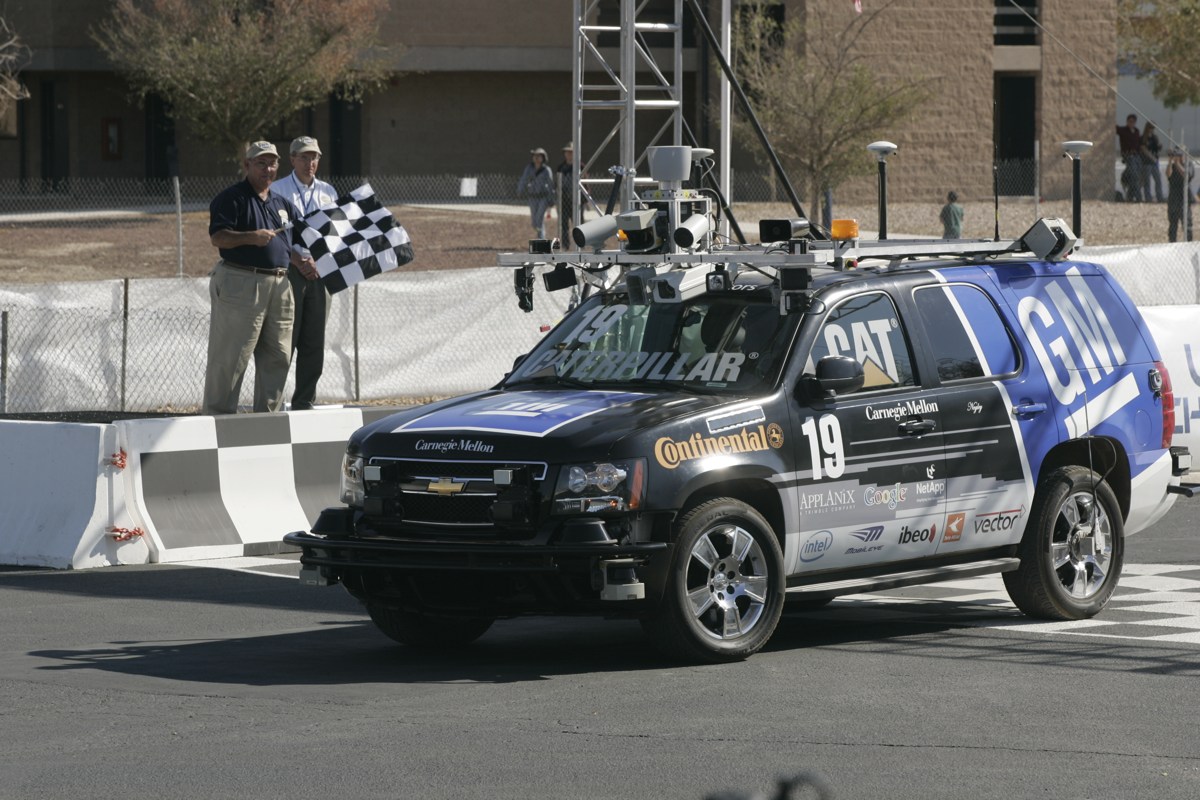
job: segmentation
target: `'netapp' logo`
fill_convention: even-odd
[[[937,527],[936,524],[932,524],[927,528],[920,528],[914,529],[905,524],[902,528],[899,539],[899,544],[905,544],[913,542],[930,542],[935,540]]]

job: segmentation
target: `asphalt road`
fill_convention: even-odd
[[[810,771],[824,778],[838,798],[1200,798],[1200,637],[1200,597],[1178,591],[1200,577],[1200,501],[1181,501],[1162,525],[1128,540],[1128,583],[1159,587],[1176,607],[1171,626],[1139,626],[1144,616],[1111,605],[1092,628],[1031,624],[1002,599],[966,586],[957,596],[916,588],[881,597],[840,600],[824,611],[788,616],[768,648],[743,664],[681,668],[655,656],[635,623],[597,620],[518,620],[499,623],[472,648],[456,654],[427,653],[394,645],[375,630],[344,590],[299,587],[292,562],[252,566],[257,572],[186,565],[111,568],[77,572],[0,570],[0,798],[702,798],[723,790],[766,792],[777,777]]]

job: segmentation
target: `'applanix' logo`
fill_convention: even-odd
[[[715,455],[761,451],[782,447],[784,438],[782,428],[774,422],[766,426],[759,425],[752,429],[744,428],[740,433],[716,436],[703,436],[700,432],[693,433],[688,439],[676,441],[668,437],[657,439],[654,448],[655,458],[661,466],[667,469],[674,469],[684,462]]]

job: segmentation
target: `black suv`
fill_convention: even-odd
[[[586,614],[637,617],[660,647],[689,660],[745,659],[768,641],[788,600],[810,607],[844,594],[1000,572],[1016,606],[1036,618],[1079,619],[1099,613],[1115,588],[1122,567],[1123,537],[1151,525],[1169,509],[1189,464],[1186,451],[1171,447],[1174,411],[1169,378],[1136,307],[1101,266],[1028,257],[1023,240],[1013,244],[806,242],[725,253],[576,255],[620,269],[621,277],[577,306],[493,389],[397,413],[353,434],[343,465],[343,507],[325,510],[312,529],[285,537],[301,548],[306,582],[345,585],[384,633],[405,644],[462,644],[482,635],[496,619],[525,614]],[[531,268],[514,255],[520,282]],[[1062,230],[1050,231],[1062,258]]]

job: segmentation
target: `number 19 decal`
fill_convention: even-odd
[[[824,477],[839,478],[843,475],[845,468],[844,447],[839,422],[836,416],[827,414],[815,419],[809,416],[800,427],[809,444],[814,480],[820,480]]]

